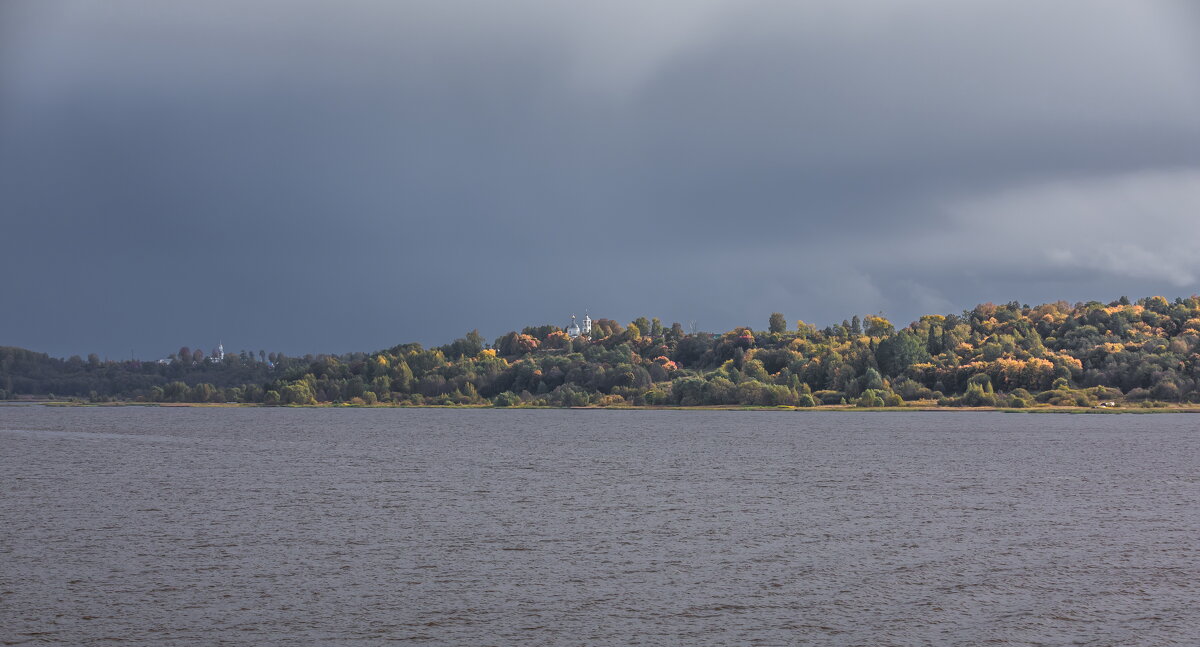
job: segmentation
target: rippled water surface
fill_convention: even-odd
[[[3,407],[0,413],[0,641],[4,644],[378,644],[395,640],[454,645],[1198,645],[1200,637],[1200,416],[1024,415],[985,413],[902,413],[87,408]]]

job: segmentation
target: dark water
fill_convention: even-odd
[[[1200,415],[1098,416],[914,413],[339,410],[0,407],[0,642],[6,644],[283,645],[415,643],[464,645],[1198,645],[1200,639]]]

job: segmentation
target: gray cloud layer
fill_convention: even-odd
[[[541,2],[216,2],[181,4],[131,0],[110,2],[8,2],[0,7],[0,203],[8,311],[0,341],[63,354],[98,351],[151,356],[196,343],[302,352],[374,349],[410,339],[440,343],[478,325],[488,336],[530,323],[557,322],[576,309],[625,320],[644,314],[718,330],[749,323],[761,327],[771,310],[822,324],[880,310],[902,322],[929,311],[954,311],[984,300],[1112,299],[1121,294],[1190,293],[1200,276],[1200,18],[1188,2],[775,2],[693,1],[581,3]]]

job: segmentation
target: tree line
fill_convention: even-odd
[[[216,363],[183,347],[170,363],[102,362],[97,358],[60,360],[14,347],[0,348],[0,396],[48,395],[155,402],[241,402],[273,405],[330,403],[417,405],[568,406],[690,406],[735,405],[812,407],[821,405],[896,406],[917,402],[927,405],[1028,407],[1040,404],[1082,406],[1200,402],[1200,299],[1155,296],[1131,301],[1124,297],[1110,303],[982,304],[958,314],[927,315],[899,330],[883,316],[870,315],[821,328],[772,312],[763,331],[746,325],[723,333],[685,332],[681,324],[640,317],[626,324],[602,318],[595,321],[590,335],[571,339],[558,325],[530,326],[488,342],[475,330],[438,348],[406,343],[376,352],[292,357],[241,352]]]

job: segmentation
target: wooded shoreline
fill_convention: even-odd
[[[807,412],[871,413],[886,412],[986,412],[1040,414],[1147,414],[1170,413],[1200,413],[1200,406],[1169,405],[1165,406],[1087,407],[1040,406],[1025,408],[995,407],[944,407],[921,404],[892,407],[861,407],[850,405],[819,405],[814,407],[735,405],[668,406],[648,406],[626,405],[557,407],[536,405],[505,407],[490,404],[438,405],[322,403],[318,404],[266,405],[258,403],[160,403],[125,401],[104,402],[26,400],[0,402],[0,407],[9,406],[87,407],[228,408],[297,409],[379,409],[388,410],[411,409],[446,410],[565,410],[602,411],[654,411]]]
[[[582,326],[531,325],[488,342],[476,329],[447,344],[430,348],[411,342],[372,352],[294,357],[263,350],[226,353],[221,345],[208,354],[188,347],[155,362],[101,360],[97,355],[59,359],[16,347],[0,347],[0,400],[39,398],[96,402],[362,406],[599,407],[811,408],[816,410],[946,408],[977,409],[1155,409],[1200,407],[1200,297],[1168,299],[1157,295],[1132,301],[1124,296],[1109,303],[981,304],[960,314],[926,315],[900,329],[881,315],[857,316],[822,329],[772,312],[765,331],[742,326],[721,334],[683,330],[683,326],[640,317],[624,325],[601,317]]]

